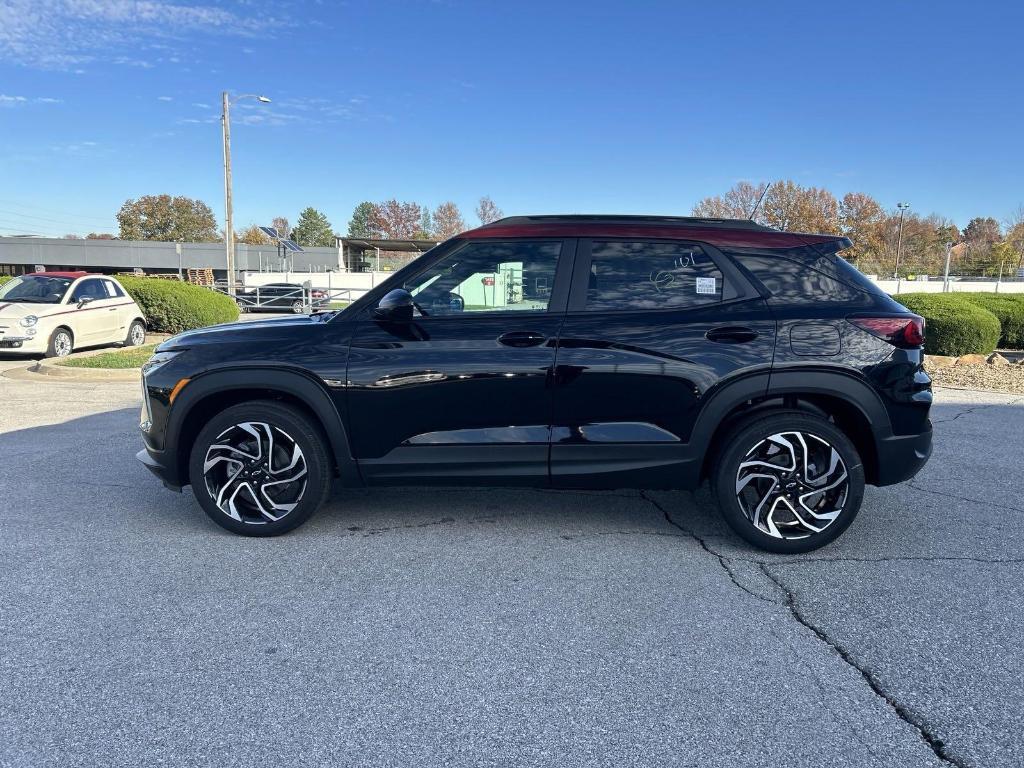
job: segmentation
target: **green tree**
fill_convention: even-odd
[[[374,224],[374,217],[376,206],[371,202],[361,202],[355,209],[348,225],[348,236],[360,238],[379,238],[381,234]]]
[[[300,214],[298,222],[292,232],[293,239],[300,245],[308,247],[329,247],[334,245],[335,237],[330,223],[324,214],[311,207],[307,207]]]
[[[217,222],[210,207],[202,201],[183,196],[164,195],[148,195],[126,201],[118,212],[119,236],[121,240],[142,240],[180,242],[212,242],[218,240]]]

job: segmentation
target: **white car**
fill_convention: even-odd
[[[0,286],[0,354],[44,355],[48,357],[64,357],[79,348],[111,344],[135,346],[144,344],[146,339],[146,325],[143,313],[135,302],[115,279],[108,276],[78,272],[38,272],[20,276]]]

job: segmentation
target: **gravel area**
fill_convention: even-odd
[[[1005,365],[958,365],[946,366],[929,372],[936,385],[972,389],[983,389],[1013,393],[1024,394],[1024,365],[1017,364]]]

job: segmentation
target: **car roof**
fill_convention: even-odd
[[[99,276],[83,271],[46,271],[40,272],[28,273],[22,276],[29,276],[56,277],[76,279],[87,276]]]
[[[618,215],[541,215],[508,217],[460,234],[459,238],[474,239],[525,237],[635,237],[665,239],[695,240],[719,246],[766,248],[787,248],[822,243],[844,241],[841,247],[849,247],[849,241],[838,235],[784,232],[748,220],[692,217]]]

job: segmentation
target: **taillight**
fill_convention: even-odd
[[[911,348],[923,346],[925,335],[925,319],[919,316],[911,315],[896,317],[851,317],[847,320],[859,328],[900,348]]]

